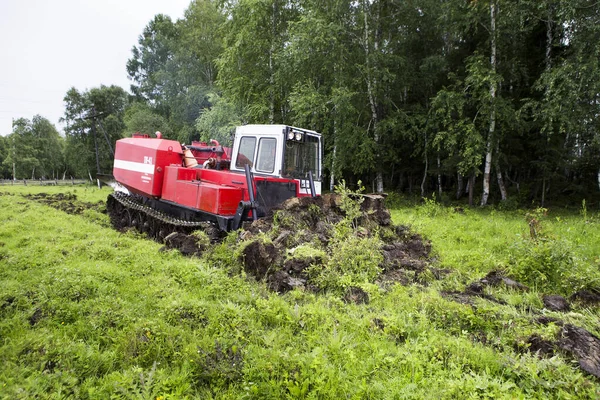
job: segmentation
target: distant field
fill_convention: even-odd
[[[575,328],[600,336],[599,307],[592,297],[600,285],[600,217],[584,209],[577,213],[538,210],[503,212],[492,209],[455,209],[431,203],[392,210],[394,223],[407,225],[430,240],[441,276],[370,290],[368,304],[346,303],[337,295],[296,290],[280,296],[239,270],[235,257],[186,257],[131,231],[122,234],[111,228],[103,204],[110,190],[87,186],[64,187],[0,186],[0,398],[155,399],[203,398],[226,399],[313,399],[532,398],[599,398],[600,380],[581,369],[573,351],[565,350]],[[568,299],[569,311],[550,311],[541,298],[554,293]],[[481,279],[493,271],[529,287],[481,283]],[[228,252],[225,244],[212,251]],[[47,200],[40,193],[60,196]],[[589,352],[588,362],[593,363],[596,355]]]
[[[86,185],[90,183],[90,180],[74,179],[64,179],[66,180],[59,179],[41,180],[43,179],[24,180],[0,179],[0,187],[5,186],[77,186]]]

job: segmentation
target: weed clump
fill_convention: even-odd
[[[220,389],[240,380],[243,376],[243,369],[244,363],[243,348],[235,344],[229,345],[216,341],[213,348],[208,350],[198,348],[198,355],[193,365],[195,366],[192,374],[196,384],[199,386],[205,386],[210,388],[217,393]]]
[[[597,283],[600,278],[597,272],[579,261],[571,244],[554,235],[549,231],[544,223],[547,213],[547,209],[539,208],[530,213],[527,213],[525,217],[529,230],[529,237],[515,243],[512,248],[509,258],[509,274],[519,281],[543,291],[556,292],[563,294],[568,294],[588,287]]]

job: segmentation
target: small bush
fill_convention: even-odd
[[[308,273],[313,283],[322,288],[337,291],[341,291],[351,286],[359,286],[364,283],[369,282],[373,282],[381,271],[380,267],[383,257],[380,251],[381,243],[379,239],[371,237],[362,238],[355,236],[349,236],[345,240],[337,241],[330,246],[331,257],[325,265],[309,268]]]
[[[206,350],[198,347],[198,354],[194,362],[195,368],[193,373],[195,382],[199,386],[206,386],[216,391],[241,379],[243,375],[244,359],[243,348],[235,344],[229,345],[216,341],[212,349]]]
[[[519,281],[538,288],[538,289],[566,291],[571,287],[568,281],[568,277],[573,275],[576,266],[572,252],[567,243],[558,240],[546,239],[533,241],[526,240],[516,244],[510,258],[509,269],[510,275]]]
[[[361,205],[365,198],[359,195],[364,191],[364,188],[361,181],[358,181],[358,189],[354,191],[348,188],[344,180],[342,180],[339,184],[335,186],[335,192],[340,195],[341,202],[340,207],[345,212],[345,222],[355,229],[358,227],[358,219],[362,214],[361,209]]]
[[[419,207],[418,212],[421,215],[433,218],[444,214],[446,210],[442,205],[435,200],[435,196],[431,198],[423,198],[423,205]]]
[[[497,209],[501,211],[514,211],[518,209],[519,207],[519,203],[517,198],[515,197],[510,197],[505,200],[500,201],[497,206]]]

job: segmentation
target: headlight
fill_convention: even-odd
[[[287,135],[287,139],[289,140],[293,140],[294,138],[294,132],[290,130]]]
[[[300,132],[296,132],[295,135],[295,140],[297,141],[301,141],[302,139],[302,133]]]

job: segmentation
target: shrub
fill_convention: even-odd
[[[383,260],[383,257],[380,251],[381,243],[379,239],[372,237],[361,238],[356,236],[349,236],[344,240],[340,240],[331,244],[330,248],[331,256],[325,265],[312,267],[308,268],[308,273],[313,283],[322,288],[337,291],[341,291],[351,286],[359,286],[364,283],[369,282],[373,282],[380,272],[380,265]]]
[[[446,210],[441,204],[436,201],[434,196],[431,198],[423,198],[423,205],[419,206],[418,213],[422,215],[433,218],[444,214]]]
[[[516,244],[510,257],[509,270],[511,276],[523,283],[545,290],[557,290],[564,292],[571,287],[568,281],[568,277],[573,275],[576,266],[572,252],[567,243],[558,240],[546,239],[534,241],[525,240]]]
[[[339,184],[335,186],[335,192],[340,195],[341,202],[340,207],[345,212],[345,222],[355,229],[358,227],[358,219],[362,214],[361,209],[361,205],[365,198],[359,195],[365,190],[360,179],[358,182],[358,189],[354,191],[347,187],[345,181],[341,180]]]

